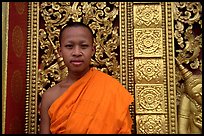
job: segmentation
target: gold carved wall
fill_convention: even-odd
[[[176,82],[178,115],[178,133],[202,133],[202,32],[201,34],[202,28],[202,6],[200,2],[181,2],[179,3],[175,3],[174,14],[174,21],[175,25],[174,26],[175,35],[174,33],[175,41],[175,50],[177,66],[176,67]]]
[[[134,20],[133,18],[134,26],[134,50],[135,82],[135,91],[136,115],[137,133],[148,134],[152,134],[177,133],[176,102],[175,88],[174,59],[173,26],[172,3],[164,3],[157,2],[153,3],[133,3]]]
[[[59,44],[58,36],[61,27],[65,25],[68,20],[81,21],[89,25],[92,29],[95,37],[94,42],[96,46],[96,53],[91,62],[95,67],[119,80],[123,86],[127,88],[135,100],[130,106],[131,116],[133,120],[132,133],[145,134],[166,134],[179,133],[183,125],[187,121],[182,121],[180,111],[182,111],[183,95],[186,94],[184,87],[186,83],[192,83],[191,87],[187,87],[190,94],[192,89],[200,80],[194,84],[189,78],[194,77],[193,72],[189,73],[191,69],[200,71],[199,76],[202,73],[201,68],[202,66],[200,54],[202,46],[201,39],[201,32],[196,32],[196,36],[191,30],[202,28],[201,15],[202,8],[200,3],[193,3],[147,2],[40,2],[31,2],[28,7],[27,64],[26,94],[25,133],[38,133],[39,129],[40,119],[39,106],[42,94],[48,89],[60,81],[68,74],[65,66],[57,51]],[[202,128],[199,121],[202,123],[202,107],[198,107],[200,103],[196,103],[199,110],[195,112],[198,126]],[[182,15],[183,10],[190,12]],[[197,95],[202,97],[202,92]],[[192,13],[195,17],[190,17]],[[198,79],[197,76],[192,79]],[[192,68],[188,70],[185,68]]]

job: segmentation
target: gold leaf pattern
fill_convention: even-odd
[[[154,82],[152,81],[153,79],[156,84],[157,83],[162,82],[162,61],[159,59],[152,59],[148,58],[150,59],[137,59],[135,63],[136,67],[136,82],[139,83],[149,83]]]
[[[158,29],[144,29],[146,30],[135,29],[135,40],[134,38],[135,44],[135,56],[140,57],[138,56],[142,56],[161,57],[163,52],[162,51],[162,37],[161,35],[162,33],[160,28],[156,28]]]
[[[163,134],[165,133],[164,122],[165,118],[164,115],[140,115],[142,116],[138,116],[138,120],[137,123],[139,127],[138,127],[139,129],[137,130],[138,134]]]
[[[136,85],[136,90],[137,88],[138,92],[136,96],[137,102],[136,106],[137,105],[136,111],[138,114],[141,113],[163,113],[164,111],[164,97],[163,93],[164,93],[163,85],[161,84],[153,84],[149,85],[139,84],[141,85]]]

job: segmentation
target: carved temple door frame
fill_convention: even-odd
[[[131,104],[130,109],[133,121],[133,127],[132,132],[146,134],[144,133],[169,134],[178,133],[176,95],[175,72],[174,26],[173,11],[173,3],[167,2],[111,2],[104,5],[103,1],[101,4],[93,3],[100,11],[104,8],[102,15],[106,14],[110,18],[98,21],[106,21],[111,18],[114,19],[118,17],[119,24],[112,24],[113,29],[109,28],[113,33],[110,41],[118,46],[113,49],[108,47],[104,48],[107,58],[98,62],[93,61],[93,64],[98,64],[98,68],[118,79],[128,90],[135,99],[135,101]],[[42,81],[43,76],[40,63],[40,46],[47,44],[52,47],[53,52],[57,63],[54,67],[61,70],[57,72],[58,77],[63,76],[59,73],[65,69],[60,58],[58,58],[55,48],[59,43],[54,40],[59,31],[55,31],[54,36],[47,36],[49,38],[43,40],[43,33],[46,38],[46,31],[41,29],[40,16],[43,16],[46,21],[46,15],[45,10],[46,6],[53,6],[54,11],[60,8],[56,3],[47,3],[41,4],[37,2],[30,2],[28,6],[28,20],[27,51],[26,92],[25,133],[38,133],[39,129],[39,115],[38,106],[40,98],[45,88],[42,88]],[[87,10],[91,9],[91,4],[74,2],[71,9],[68,1],[68,7],[72,10],[76,10],[75,14],[71,15],[73,20],[78,21],[76,16],[80,16],[81,7]],[[102,62],[105,60],[111,61],[106,66]],[[119,58],[118,60],[115,58],[111,58],[111,53]],[[106,6],[110,6],[112,3],[112,8],[105,10]],[[92,27],[95,31],[97,26],[92,25]],[[60,28],[63,24],[63,21],[61,24],[56,27]],[[96,38],[95,41],[99,47],[99,44]],[[50,71],[57,71],[55,68]],[[76,7],[81,4],[80,8]],[[95,32],[96,37],[98,32]],[[50,23],[45,21],[48,25]],[[104,47],[108,45],[105,43]],[[110,54],[106,53],[110,51]],[[87,22],[86,18],[84,21]],[[97,56],[95,56],[96,61]]]

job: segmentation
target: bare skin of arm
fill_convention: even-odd
[[[50,129],[50,118],[48,114],[48,112],[49,108],[54,101],[61,95],[62,95],[63,92],[67,90],[67,89],[70,85],[66,81],[62,81],[62,82],[58,84],[52,88],[48,89],[47,91],[43,93],[41,102],[40,113],[41,117],[40,128],[40,134],[51,134]]]
[[[51,134],[49,127],[50,127],[50,118],[48,114],[48,110],[50,106],[49,101],[50,101],[49,97],[49,93],[47,92],[45,92],[42,97],[40,112],[41,117],[40,128],[40,134]]]
[[[45,92],[43,93],[41,102],[40,113],[41,117],[40,128],[40,134],[51,134],[50,129],[50,118],[48,114],[48,111],[52,103],[60,96],[59,85],[57,85],[49,89]]]

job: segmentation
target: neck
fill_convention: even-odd
[[[68,71],[67,81],[73,83],[83,77],[90,69],[89,67],[88,69],[82,72],[80,72]]]

